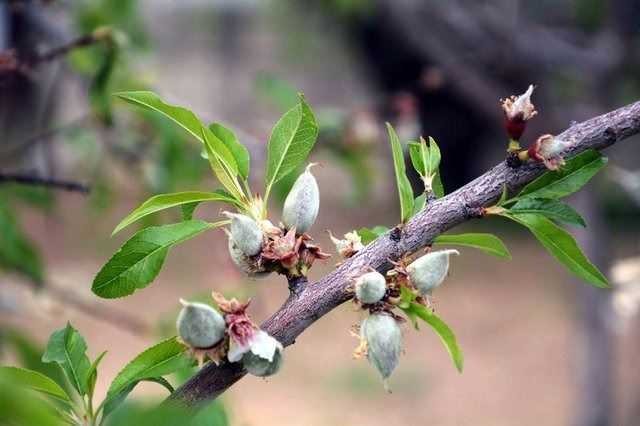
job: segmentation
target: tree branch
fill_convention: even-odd
[[[90,191],[89,187],[80,183],[72,181],[41,177],[33,175],[8,173],[4,173],[0,172],[0,184],[5,183],[13,183],[25,185],[40,186],[74,192],[79,192],[87,195]]]
[[[292,292],[283,306],[260,326],[286,346],[293,344],[298,336],[315,321],[351,297],[346,290],[351,280],[372,267],[383,273],[391,268],[389,259],[396,260],[405,254],[416,251],[426,246],[438,235],[471,218],[469,207],[483,207],[495,203],[501,194],[504,183],[511,190],[516,190],[545,172],[543,165],[530,163],[513,170],[503,162],[484,174],[453,193],[430,203],[404,226],[399,239],[391,238],[393,230],[375,240],[355,256],[347,260],[330,274],[297,292]],[[569,143],[565,156],[571,156],[588,149],[603,149],[623,139],[640,132],[640,101],[630,105],[575,125],[558,136]],[[171,396],[172,400],[181,402],[192,406],[214,399],[246,374],[239,363],[216,365],[209,363]]]

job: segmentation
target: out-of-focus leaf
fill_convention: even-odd
[[[86,342],[79,332],[68,323],[65,328],[56,331],[51,335],[45,351],[42,357],[43,362],[51,363],[55,362],[61,367],[70,383],[80,395],[87,395],[87,380],[90,369],[90,361],[86,354],[87,346]]]
[[[31,426],[60,426],[65,424],[50,403],[41,398],[35,398],[31,393],[9,378],[0,376],[0,425]]]
[[[318,133],[318,126],[312,110],[301,95],[299,99],[299,103],[284,114],[275,125],[272,131],[267,148],[267,166],[265,178],[265,202],[274,184],[294,170],[305,161],[315,143]]]
[[[24,388],[34,390],[68,403],[70,403],[71,399],[63,389],[54,381],[41,373],[31,370],[16,367],[0,366],[0,378],[2,378]]]
[[[208,201],[221,201],[232,205],[237,206],[237,201],[229,194],[222,190],[217,190],[212,192],[189,191],[167,194],[161,194],[151,197],[134,210],[117,225],[112,234],[113,235],[129,225],[150,214],[166,209],[186,204],[197,203]]]
[[[43,280],[43,266],[39,255],[34,245],[23,232],[17,219],[7,204],[0,200],[0,267],[7,270],[19,272],[30,279],[37,284],[41,284]]]
[[[113,124],[112,101],[110,90],[110,80],[117,62],[119,51],[118,45],[114,42],[105,42],[103,45],[103,55],[101,64],[92,81],[89,88],[89,99],[94,112],[102,121],[108,125]]]
[[[94,279],[92,287],[94,294],[104,298],[116,298],[129,295],[138,289],[146,287],[158,274],[170,248],[220,224],[221,223],[210,223],[198,220],[192,220],[173,224],[146,228],[138,232],[124,244],[102,268]]]
[[[284,80],[270,73],[262,72],[256,76],[255,84],[258,94],[278,107],[282,111],[286,111],[293,107],[298,101],[298,95],[294,87]]]
[[[413,191],[406,174],[405,164],[402,147],[396,133],[391,124],[387,123],[387,129],[393,157],[394,167],[396,180],[396,184],[398,191],[400,203],[401,217],[401,222],[406,222],[411,216],[413,212]]]
[[[583,218],[569,205],[554,199],[547,199],[529,198],[527,197],[519,201],[510,208],[509,211],[519,214],[528,213],[540,214],[550,219],[584,227],[586,227],[586,224]]]
[[[584,254],[574,239],[570,234],[542,215],[526,213],[520,214],[506,211],[500,215],[515,221],[528,228],[539,241],[547,250],[554,257],[563,265],[577,276],[593,286],[598,287],[605,288],[609,286],[607,279],[588,259]]]
[[[476,248],[494,256],[502,258],[511,259],[511,256],[508,250],[502,241],[496,235],[485,233],[467,233],[463,234],[445,234],[437,236],[434,240],[432,244],[454,245],[458,245]]]

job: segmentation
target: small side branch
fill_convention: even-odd
[[[90,191],[90,187],[86,185],[73,181],[65,180],[60,180],[52,178],[48,178],[31,175],[22,174],[2,173],[0,171],[0,184],[7,183],[12,183],[24,185],[39,186],[55,189],[73,192],[79,192],[83,194],[88,194]]]

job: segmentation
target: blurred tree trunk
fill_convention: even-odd
[[[578,299],[579,331],[575,357],[576,361],[577,393],[574,425],[579,426],[605,426],[614,425],[614,412],[615,390],[613,373],[615,343],[611,322],[612,317],[611,304],[611,291],[596,288],[579,282]],[[608,234],[596,195],[591,188],[580,192],[575,198],[575,207],[583,214],[589,228],[581,229],[576,233],[577,240],[593,263],[606,273],[610,267]]]

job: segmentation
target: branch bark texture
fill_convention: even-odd
[[[472,218],[472,212],[478,208],[492,205],[500,197],[504,184],[513,192],[545,172],[543,165],[528,163],[514,170],[502,162],[484,174],[453,193],[430,203],[404,226],[399,238],[391,238],[392,231],[381,236],[332,272],[316,282],[297,287],[297,291],[292,293],[281,308],[262,324],[262,328],[286,346],[293,344],[298,335],[322,316],[349,299],[351,295],[346,291],[352,279],[363,273],[370,266],[384,273],[392,267],[388,260],[396,260],[408,253],[414,252],[426,246],[438,235]],[[588,149],[603,149],[623,139],[640,132],[640,101],[572,126],[558,136],[569,143],[564,156],[571,156]],[[173,394],[171,399],[190,405],[196,405],[214,399],[246,374],[239,363],[216,365],[210,363],[201,370]]]

